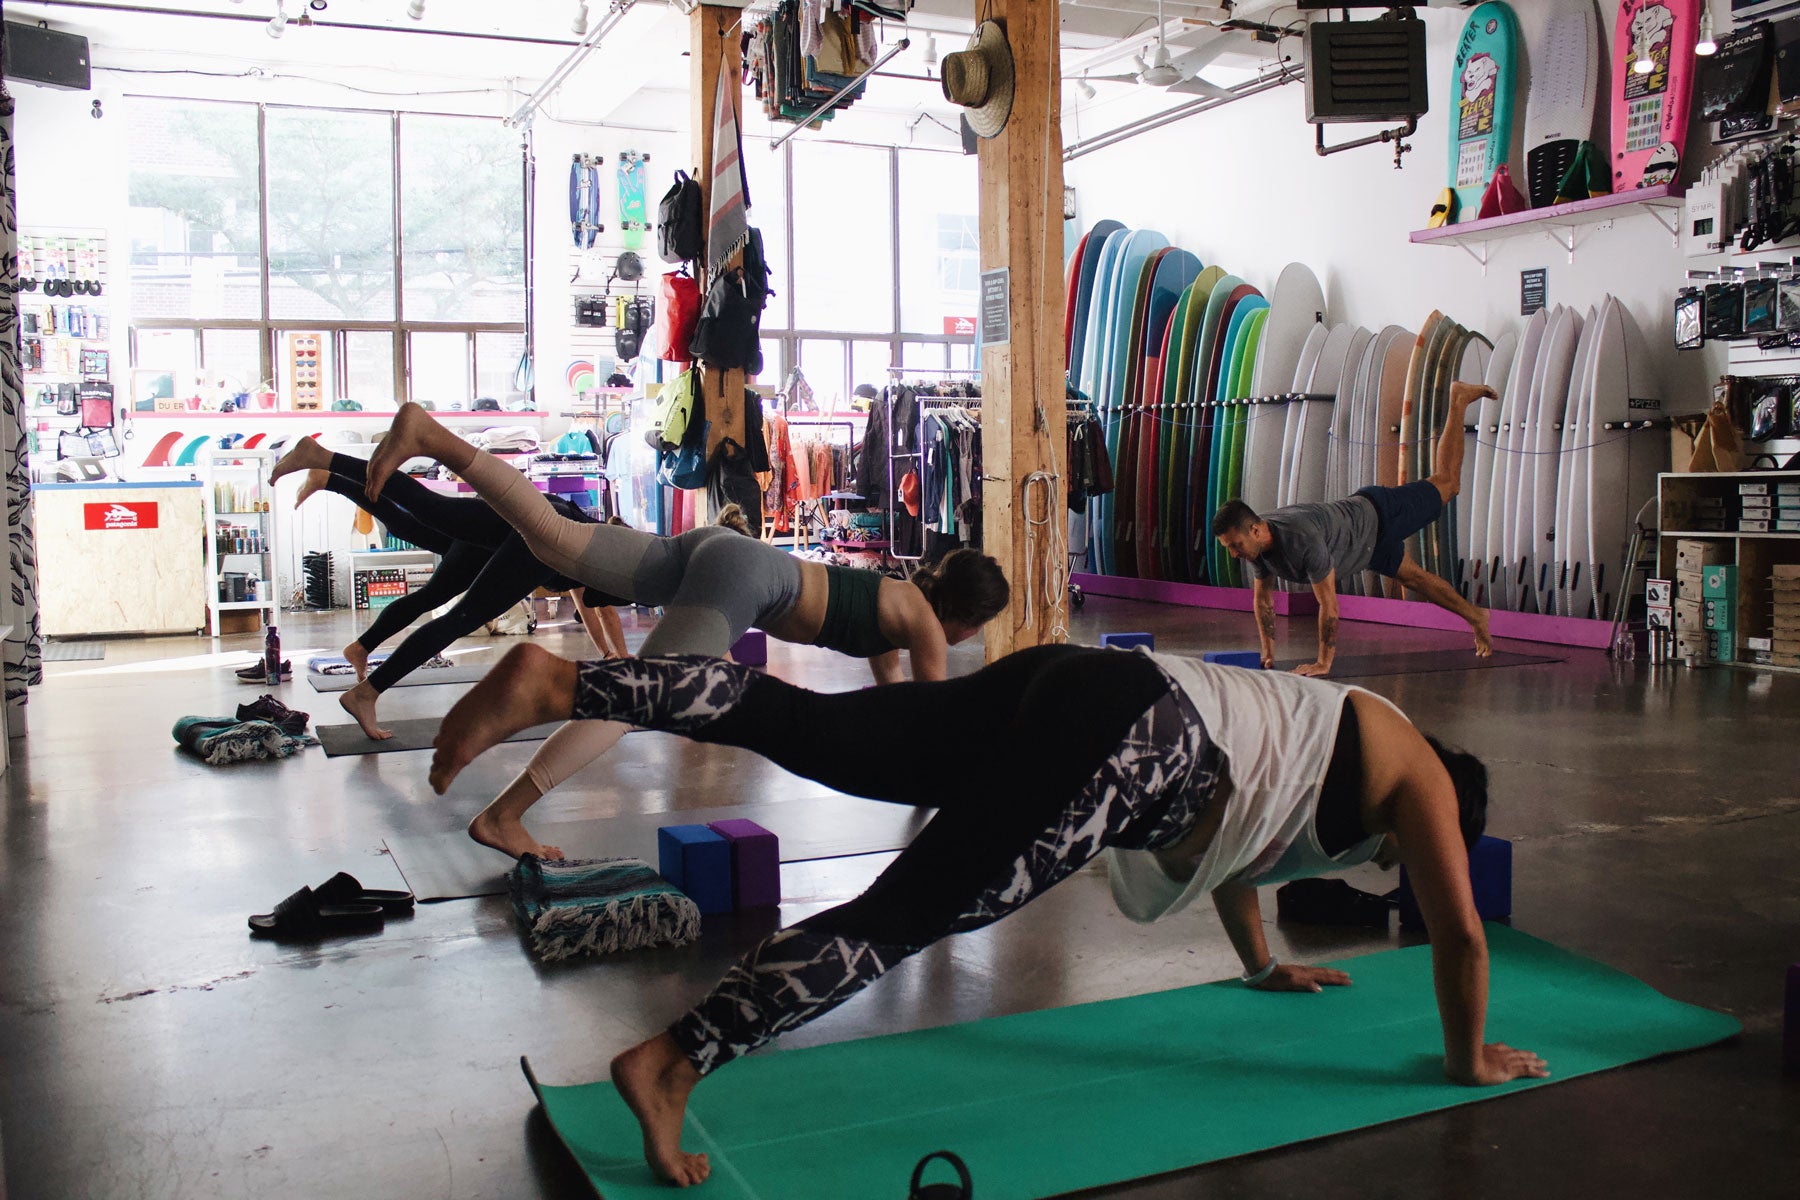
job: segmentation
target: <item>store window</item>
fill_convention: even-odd
[[[837,340],[807,339],[799,344],[800,361],[799,365],[813,394],[813,407],[796,411],[837,412],[847,408],[846,401],[850,388],[847,382],[848,361],[845,343]]]
[[[791,328],[792,303],[795,290],[789,277],[786,170],[786,152],[771,153],[758,141],[746,145],[746,170],[750,199],[749,222],[762,233],[765,256],[775,294],[770,298],[762,316],[762,325],[772,329]],[[770,378],[774,367],[765,354],[764,380]]]
[[[885,148],[796,143],[792,153],[793,225],[795,235],[794,328],[804,330],[886,333],[894,331],[893,225],[890,175],[893,153]]]
[[[129,176],[134,368],[157,376],[136,392],[188,395],[203,384],[251,387],[273,378],[288,404],[323,405],[342,395],[372,409],[396,402],[396,347],[424,337],[423,378],[431,388],[471,402],[474,384],[504,403],[522,398],[511,382],[524,345],[523,184],[517,136],[485,119],[136,98],[127,106],[131,125]],[[249,327],[207,331],[202,354],[198,331],[231,320]],[[408,377],[421,380],[420,362]]]
[[[899,175],[900,198],[898,220],[900,273],[901,327],[904,332],[943,335],[957,333],[960,319],[970,319],[976,314],[980,264],[977,167],[974,158],[934,153],[908,154]]]
[[[469,336],[463,333],[419,332],[411,335],[408,362],[412,397],[421,401],[429,400],[439,409],[471,409],[473,400],[469,363]]]
[[[258,117],[254,106],[181,100],[137,99],[127,108],[129,257],[134,314],[149,318],[214,318],[254,319],[262,316]]]

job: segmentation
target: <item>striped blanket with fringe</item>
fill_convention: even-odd
[[[546,861],[529,854],[522,857],[508,876],[509,891],[517,916],[527,932],[531,951],[543,961],[556,961],[582,954],[604,954],[626,950],[686,944],[699,936],[702,918],[696,905],[646,863],[636,858],[616,858]]]
[[[225,765],[242,761],[286,758],[318,741],[310,735],[289,736],[272,723],[258,720],[240,721],[233,718],[211,718],[196,716],[182,716],[174,725],[172,734],[181,747],[212,765]]]

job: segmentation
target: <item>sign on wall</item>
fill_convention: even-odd
[[[1547,301],[1547,267],[1521,271],[1521,316],[1530,316],[1545,308]]]
[[[1006,267],[980,273],[981,345],[988,346],[1004,344],[1010,341],[1010,273]]]
[[[943,320],[943,331],[945,335],[968,337],[973,338],[976,332],[976,322],[973,316],[945,316]]]
[[[108,530],[153,529],[158,527],[158,502],[102,502],[84,504],[84,522],[86,530]]]

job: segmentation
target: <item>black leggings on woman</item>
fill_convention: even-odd
[[[369,501],[364,490],[367,462],[352,456],[334,454],[326,488],[353,501],[383,522],[393,535],[441,555],[431,578],[422,588],[396,599],[381,610],[357,642],[369,653],[429,611],[462,596],[447,613],[417,628],[367,678],[378,693],[385,691],[459,638],[469,634],[499,616],[542,585],[561,591],[575,586],[533,556],[509,524],[480,499],[442,495],[404,474],[393,475],[378,501]]]
[[[669,1030],[691,1063],[703,1074],[836,1006],[902,960],[948,934],[981,928],[1020,907],[1112,846],[1143,848],[1171,844],[1187,830],[1212,793],[1219,760],[1190,704],[1148,656],[1130,652],[1049,645],[1021,651],[966,677],[827,695],[812,692],[719,660],[689,656],[582,663],[577,676],[574,717],[613,720],[752,750],[794,773],[856,796],[939,809],[917,837],[860,897],[778,932],[746,956],[703,1001]],[[910,751],[899,757],[868,753],[870,736]]]

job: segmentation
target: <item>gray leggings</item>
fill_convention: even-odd
[[[647,656],[684,653],[722,656],[752,625],[765,627],[786,615],[800,597],[800,564],[786,553],[719,526],[698,527],[675,537],[662,537],[622,526],[583,523],[561,516],[531,482],[512,467],[479,450],[462,477],[520,533],[535,557],[569,578],[634,603],[664,607],[664,615],[639,652]]]

